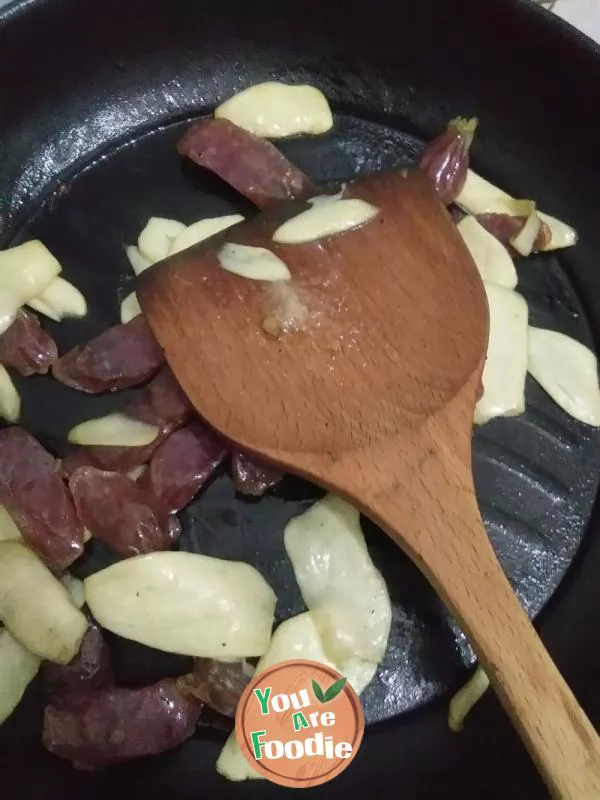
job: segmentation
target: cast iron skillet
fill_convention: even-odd
[[[41,237],[62,260],[66,272],[87,294],[93,311],[84,322],[51,328],[63,350],[117,321],[117,292],[126,292],[127,268],[120,244],[131,242],[150,214],[193,220],[241,205],[229,191],[177,157],[173,146],[186,123],[240,87],[270,78],[309,82],[324,88],[339,115],[333,132],[323,138],[283,143],[285,153],[321,181],[340,180],[365,171],[404,165],[452,116],[477,114],[482,123],[473,155],[474,167],[516,195],[534,196],[543,208],[576,225],[582,238],[577,249],[520,264],[520,289],[529,300],[533,324],[553,326],[592,345],[600,323],[598,194],[600,119],[593,110],[600,79],[600,58],[590,42],[526,2],[468,0],[458,5],[425,0],[348,4],[222,0],[214,4],[180,0],[105,0],[92,4],[66,0],[15,3],[0,20],[0,247],[28,236]],[[446,732],[445,713],[449,692],[463,680],[472,654],[430,589],[409,562],[372,526],[367,529],[370,551],[387,579],[394,604],[394,622],[386,661],[363,700],[370,731],[354,764],[340,778],[313,793],[322,796],[487,797],[544,797],[546,793],[492,696],[480,704],[460,738]],[[593,720],[600,721],[600,704],[594,678],[600,674],[600,633],[594,621],[600,590],[595,577],[600,561],[592,511],[600,474],[599,435],[565,418],[532,383],[528,388],[528,412],[522,419],[496,421],[477,432],[473,449],[477,490],[487,527],[509,576],[531,615],[541,609],[576,558],[541,626],[545,641]],[[217,776],[212,767],[222,739],[203,732],[184,747],[161,757],[99,773],[78,773],[41,749],[41,689],[34,685],[21,708],[0,731],[0,762],[4,781],[15,780],[19,797],[67,798],[142,795],[146,797],[276,797],[284,791],[263,783],[234,787]],[[290,477],[270,498],[254,504],[235,496],[227,474],[220,474],[185,514],[184,548],[251,561],[268,577],[279,597],[280,619],[303,608],[280,542],[285,521],[319,496],[320,491]],[[124,397],[87,398],[42,378],[22,381],[26,426],[60,454],[65,431],[77,420],[121,405]],[[185,661],[113,640],[120,680],[129,686],[185,669]],[[83,576],[111,560],[97,545],[77,568]]]

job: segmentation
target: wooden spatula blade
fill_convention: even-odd
[[[143,274],[138,291],[140,302],[178,380],[199,413],[218,430],[242,446],[345,496],[378,524],[410,555],[457,617],[554,796],[571,800],[600,799],[600,740],[541,643],[502,572],[483,527],[474,493],[471,465],[472,420],[487,346],[488,318],[485,294],[477,270],[447,213],[421,173],[372,176],[348,186],[345,197],[360,197],[378,208],[377,217],[360,228],[303,245],[280,245],[271,238],[282,220],[306,207],[306,203],[284,206],[177,255]],[[307,304],[309,324],[302,330],[274,337],[265,332],[265,316],[272,285],[225,272],[219,265],[218,250],[227,242],[266,247],[287,264],[292,277],[287,285]]]
[[[378,217],[360,228],[319,241],[298,245],[277,244],[271,237],[283,218],[307,207],[304,202],[226,231],[222,236],[181,253],[143,274],[138,292],[144,311],[178,379],[202,415],[220,430],[252,450],[330,451],[338,447],[349,448],[391,435],[408,420],[415,422],[444,405],[481,366],[487,339],[486,299],[477,271],[465,257],[465,248],[445,208],[438,202],[427,179],[420,172],[387,174],[347,187],[344,197],[359,196],[379,209]],[[309,320],[304,331],[273,338],[262,329],[274,287],[268,283],[241,278],[220,268],[215,249],[228,241],[266,247],[286,263],[292,275],[291,286],[308,309]]]

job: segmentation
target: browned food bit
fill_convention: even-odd
[[[260,496],[281,481],[285,475],[280,469],[257,458],[246,454],[240,451],[233,451],[232,456],[232,477],[236,490],[244,494],[256,496]]]
[[[93,536],[103,541],[116,552],[126,557],[168,549],[179,537],[181,529],[177,518],[155,504],[149,493],[136,482],[124,474],[104,471],[91,467],[83,467],[76,470],[69,479],[69,484],[80,519]]]
[[[164,363],[164,354],[152,334],[143,316],[139,315],[127,323],[111,327],[90,342],[77,346],[56,361],[53,367],[53,374],[56,379],[73,388],[90,393],[113,391],[130,387],[140,383],[154,375]]]
[[[234,717],[240,697],[250,680],[250,676],[246,670],[244,662],[240,661],[232,662],[222,662],[214,659],[200,658],[194,660],[193,671],[176,680],[178,687],[185,695],[189,694],[199,699],[208,706],[227,717]]]
[[[43,330],[37,317],[21,309],[12,325],[0,336],[0,363],[4,365],[15,369],[26,376],[36,373],[41,374],[47,373],[58,357],[57,347],[50,335]]]
[[[469,151],[478,123],[476,118],[469,119],[457,118],[449,123],[445,132],[440,135],[427,145],[422,154],[419,165],[431,179],[442,202],[447,205],[456,199],[465,183],[469,166]]]
[[[189,695],[185,697],[170,678],[141,689],[108,688],[88,695],[74,708],[58,708],[51,705],[46,708],[44,718],[43,743],[49,751],[72,762],[77,769],[95,769],[132,759],[160,753],[173,748],[185,741],[193,734],[202,709],[202,703]]]
[[[61,477],[60,464],[36,439],[20,427],[11,427],[0,431],[0,502],[7,510],[19,528],[27,545],[37,552],[51,570],[60,571],[66,568],[83,553],[83,526],[79,520],[71,497]]]
[[[141,447],[92,446],[74,448],[63,461],[63,473],[68,476],[81,466],[92,466],[109,471],[126,472],[134,467],[148,462],[156,450],[169,434],[185,423],[192,413],[192,409],[187,398],[178,384],[168,366],[164,366],[152,380],[132,398],[124,410],[127,415],[144,422],[156,425],[160,428],[160,435],[148,445]]]
[[[147,490],[149,496],[153,498],[158,507],[172,513],[178,511],[190,502],[208,478],[225,457],[227,451],[224,441],[208,427],[198,421],[171,434],[160,446],[154,454],[147,470],[140,480],[140,486]]]
[[[527,221],[527,216],[521,215],[517,216],[501,213],[489,213],[485,214],[480,214],[476,216],[477,221],[490,233],[510,250],[514,254],[519,255],[511,246],[511,241],[521,232]],[[533,244],[533,251],[538,251],[543,250],[549,245],[552,236],[550,228],[543,220],[540,225],[539,231]]]
[[[248,132],[226,119],[206,119],[195,124],[187,131],[178,144],[179,153],[216,174],[261,209],[265,209],[283,200],[294,199],[317,193],[318,189],[312,181],[289,161],[273,144]]]
[[[112,686],[114,682],[110,653],[101,630],[97,624],[92,622],[82,642],[79,652],[73,661],[66,665],[61,665],[45,661],[42,666],[42,675],[50,701],[55,708],[76,707],[89,693]]]
[[[264,332],[271,337],[276,339],[280,338],[283,332],[283,326],[279,318],[274,314],[268,314],[262,321],[261,325]]]

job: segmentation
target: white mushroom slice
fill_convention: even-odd
[[[61,317],[57,315],[54,308],[44,300],[43,296],[31,300],[27,304],[30,308],[50,319],[60,323]]]
[[[530,208],[527,214],[527,218],[525,224],[519,233],[510,240],[512,247],[521,255],[525,257],[531,254],[536,239],[540,230],[541,224],[541,220],[536,211],[534,202],[529,203]]]
[[[251,767],[249,763],[243,755],[236,738],[234,730],[229,736],[219,755],[215,766],[218,773],[227,780],[235,782],[239,782],[250,779],[261,780],[265,778]]]
[[[533,377],[561,408],[576,419],[596,427],[600,427],[600,394],[597,361],[595,354],[587,347],[566,335],[554,331],[529,327],[529,351],[528,370]]]
[[[303,598],[315,621],[327,656],[341,668],[348,659],[358,658],[376,664],[382,660],[387,644],[391,621],[391,605],[386,585],[381,575],[371,561],[360,526],[359,511],[340,498],[330,494],[302,514],[292,519],[285,528],[284,544],[291,561]]]
[[[13,636],[30,651],[41,658],[63,664],[69,663],[77,653],[88,625],[86,618],[74,604],[67,590],[34,553],[19,542],[5,541],[0,544],[0,619]]]
[[[250,87],[226,101],[215,110],[215,117],[227,119],[244,129],[260,137],[280,138],[302,134],[320,134],[329,130],[333,125],[332,113],[326,98],[320,90],[308,85],[290,85],[278,82],[264,82]]]
[[[60,581],[70,594],[72,601],[77,608],[80,609],[85,605],[85,594],[84,585],[82,581],[71,574],[67,572],[61,577]]]
[[[219,658],[260,656],[267,650],[270,640],[276,596],[257,570],[245,563],[228,561],[187,552],[157,552],[149,555],[133,557],[110,566],[86,579],[85,586],[87,604],[98,623],[118,635],[164,651],[198,657]]]
[[[105,416],[83,422],[71,429],[68,435],[68,439],[71,443],[79,445],[98,446],[143,447],[154,441],[160,433],[159,427],[140,421],[118,411]]]
[[[0,364],[0,418],[12,423],[17,423],[20,417],[21,405],[20,396],[6,368]]]
[[[187,228],[184,224],[178,221],[159,217],[153,217],[148,220],[146,225],[140,234],[138,241],[138,248],[142,256],[151,262],[155,263],[164,259],[167,257],[174,241]]]
[[[326,657],[314,620],[308,611],[283,622],[274,633],[267,651],[257,664],[256,675],[272,665],[286,660],[308,660],[320,662],[329,666],[336,668]],[[263,779],[260,775],[252,768],[242,754],[233,731],[222,750],[216,764],[217,773],[232,781],[241,781],[247,779]]]
[[[137,246],[130,245],[125,247],[126,255],[135,274],[138,275],[151,266],[154,263],[149,259],[144,257]]]
[[[577,243],[578,237],[577,232],[568,224],[550,215],[537,211],[539,218],[549,227],[551,234],[550,242],[545,246],[544,251],[550,251],[573,246]]]
[[[0,724],[8,718],[18,705],[27,687],[36,675],[40,665],[40,659],[25,648],[13,637],[7,629],[1,629],[0,634]]]
[[[143,312],[139,303],[136,292],[131,292],[122,302],[120,311],[121,323],[125,324]]]
[[[244,220],[243,216],[236,214],[200,220],[190,225],[174,240],[170,250],[171,255],[186,249]]]
[[[500,213],[514,215],[514,198],[510,195],[486,180],[469,168],[464,186],[454,202],[467,213],[474,215],[492,213]]]
[[[518,294],[504,287],[486,282],[485,287],[488,301],[490,322],[487,356],[482,378],[483,386],[483,394],[475,408],[475,424],[482,424],[497,416],[515,416],[525,411],[525,385],[527,368],[528,314],[527,302]]]
[[[523,201],[516,200],[511,196],[469,169],[464,186],[455,201],[460,208],[472,215],[495,213],[514,215],[530,214],[530,211],[523,212]],[[537,215],[541,221],[547,224],[551,233],[550,241],[543,249],[547,251],[571,246],[577,243],[577,233],[571,226],[555,218],[537,210]]]
[[[470,679],[452,698],[449,705],[448,724],[450,728],[453,732],[458,732],[462,730],[465,718],[474,706],[480,699],[489,687],[489,678],[482,668],[478,667],[474,674]]]
[[[335,668],[334,664],[328,660],[313,617],[310,612],[304,612],[285,621],[275,630],[267,651],[258,662],[255,675],[257,675],[271,665],[287,660],[311,660],[320,662]]]
[[[12,324],[19,309],[44,291],[61,271],[61,266],[57,260],[39,240],[33,240],[6,250],[0,251],[0,333],[2,333]]]
[[[355,198],[345,199],[335,199],[314,203],[311,208],[289,219],[278,228],[273,235],[273,241],[289,244],[298,244],[341,233],[358,227],[372,220],[380,212],[377,208],[363,200]]]
[[[60,276],[54,279],[42,293],[27,303],[32,309],[56,321],[60,321],[64,318],[81,318],[87,315],[87,304],[84,296],[75,286]]]
[[[458,223],[457,228],[463,239],[477,267],[483,281],[490,282],[512,289],[516,287],[518,279],[516,270],[512,259],[506,248],[472,216],[468,215]]]
[[[227,243],[220,250],[218,254],[219,263],[223,269],[243,277],[255,280],[272,281],[286,280],[291,278],[291,274],[286,264],[272,252],[264,248],[240,244]]]

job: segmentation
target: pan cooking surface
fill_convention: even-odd
[[[174,147],[187,123],[181,122],[152,131],[119,148],[111,150],[64,181],[41,207],[28,209],[29,220],[15,239],[40,237],[63,263],[64,274],[86,294],[91,312],[85,320],[58,325],[44,321],[62,351],[118,322],[119,301],[131,290],[132,275],[122,245],[133,243],[149,216],[174,217],[188,224],[200,218],[233,212],[254,213],[248,205],[212,176],[179,158]],[[527,387],[527,412],[519,418],[496,420],[476,430],[473,448],[476,489],[486,526],[504,568],[530,615],[535,615],[553,593],[577,551],[590,516],[600,473],[600,433],[565,416],[532,380]],[[455,686],[474,656],[432,589],[404,555],[366,520],[367,543],[374,560],[387,581],[395,612],[387,655],[374,681],[362,696],[368,723],[387,719],[419,706]],[[183,514],[184,532],[180,548],[253,563],[278,593],[278,621],[304,609],[283,545],[283,529],[290,517],[307,508],[323,492],[291,476],[260,502],[236,496],[228,476],[220,472]],[[325,136],[279,143],[286,156],[322,183],[341,181],[366,172],[412,164],[422,145],[418,140],[390,127],[348,116],[337,116],[335,130]],[[91,398],[43,377],[17,379],[24,403],[24,424],[48,446],[62,453],[66,431],[76,422],[123,406],[126,393]],[[591,345],[591,335],[576,295],[555,254],[518,261],[519,289],[529,302],[531,324],[552,327]],[[185,661],[113,638],[121,680],[129,685],[184,671]],[[111,562],[110,553],[96,543],[76,569],[83,576]]]

